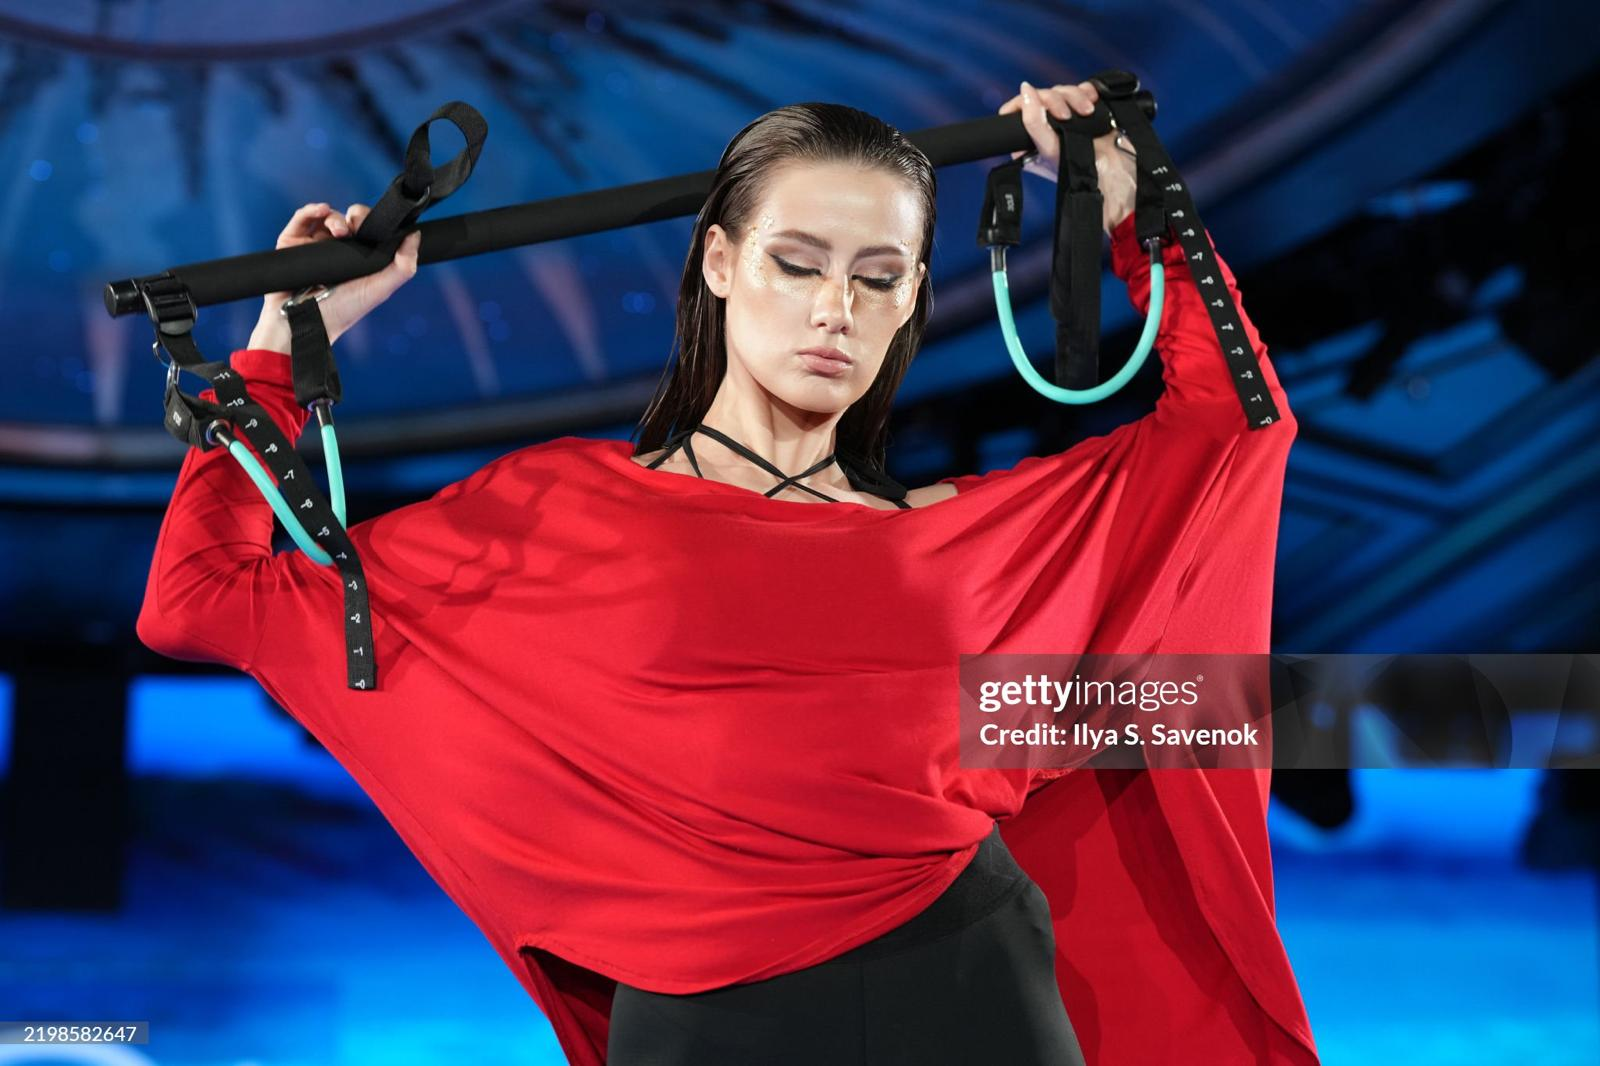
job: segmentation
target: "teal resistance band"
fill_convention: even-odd
[[[1087,389],[1072,389],[1047,381],[1033,365],[1026,353],[1017,334],[1011,301],[1003,247],[991,247],[994,292],[1000,327],[1012,362],[1025,381],[1047,399],[1066,404],[1088,404],[1098,402],[1112,395],[1130,381],[1140,368],[1153,348],[1164,306],[1164,269],[1158,244],[1151,247],[1151,291],[1149,309],[1136,347],[1123,367],[1111,379]]]
[[[1128,383],[1144,363],[1154,345],[1164,308],[1165,280],[1160,236],[1144,241],[1150,256],[1151,300],[1139,340],[1126,363],[1109,380],[1084,388],[1069,387],[1072,379],[1098,377],[1099,285],[1103,196],[1099,193],[1092,138],[1116,129],[1108,112],[1098,106],[1093,116],[1077,116],[1064,123],[1049,119],[1061,136],[1060,172],[1057,183],[1055,249],[1051,272],[1051,311],[1057,322],[1056,382],[1049,381],[1033,366],[1017,334],[1006,265],[1006,247],[1021,242],[1022,172],[1033,152],[995,167],[990,173],[979,227],[978,242],[989,248],[996,310],[1006,347],[1015,368],[1030,387],[1051,401],[1068,404],[1090,404],[1106,399]],[[1118,131],[1117,149],[1127,152]]]
[[[230,433],[226,421],[216,418],[205,427],[205,440],[211,444],[223,444],[252,480],[301,551],[320,565],[331,566],[335,562],[327,551],[313,541],[312,536],[247,446]],[[345,491],[339,452],[331,409],[333,401],[325,394],[307,405],[318,421],[328,477],[331,508],[340,527],[347,528]],[[332,292],[332,287],[319,285],[307,288],[286,301],[279,313],[286,318],[300,305],[310,303],[313,308]],[[329,531],[324,527],[318,534],[326,538]]]
[[[1155,100],[1128,71],[1104,71],[1090,79],[1099,91],[1093,114],[1047,119],[1061,141],[1049,307],[1056,324],[1055,383],[1048,381],[1034,369],[1017,337],[1005,263],[1005,247],[1020,243],[1025,155],[991,170],[978,232],[979,244],[990,248],[996,307],[1007,349],[1016,368],[1032,388],[1055,402],[1085,404],[1107,398],[1133,378],[1154,345],[1164,310],[1165,282],[1163,251],[1169,241],[1179,246],[1191,281],[1208,297],[1203,302],[1244,411],[1247,428],[1258,431],[1280,419],[1247,336],[1242,313],[1229,290],[1186,183],[1153,130]],[[1116,131],[1115,149],[1134,157],[1136,171],[1132,229],[1150,257],[1150,303],[1138,344],[1126,364],[1109,380],[1099,383],[1099,343],[1103,206],[1096,163],[1095,140]]]
[[[242,378],[226,360],[206,360],[192,336],[199,308],[185,268],[107,287],[107,306],[113,313],[141,302],[156,329],[155,356],[169,352],[164,428],[180,442],[204,451],[223,446],[245,472],[306,558],[339,572],[348,689],[373,690],[377,683],[371,604],[360,556],[348,533],[345,490],[331,407],[342,399],[342,390],[320,304],[334,285],[385,266],[424,210],[451,195],[470,175],[487,134],[486,121],[470,106],[455,100],[440,107],[413,134],[406,151],[405,166],[366,217],[358,235],[340,244],[365,267],[322,281],[283,283],[255,266],[235,266],[223,272],[255,294],[290,292],[281,309],[289,331],[289,362],[296,405],[316,414],[324,449],[328,486],[326,496],[268,410],[252,399]],[[436,119],[454,123],[467,143],[451,163],[433,166],[428,129]],[[212,384],[213,398],[188,397],[176,385],[179,370],[188,370]],[[273,257],[330,251],[328,241],[275,251]]]
[[[314,542],[298,517],[247,446],[227,432],[226,424],[217,419],[206,428],[206,437],[209,443],[223,444],[252,480],[301,551],[320,565],[334,565],[331,556]],[[330,489],[331,507],[341,527],[346,527],[346,508],[344,486],[336,436],[326,400],[321,400],[312,406],[319,420]]]

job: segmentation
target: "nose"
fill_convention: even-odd
[[[847,279],[842,282],[834,276],[827,276],[820,285],[813,309],[812,324],[831,333],[848,334],[854,326],[852,309],[853,295]]]

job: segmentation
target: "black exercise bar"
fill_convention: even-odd
[[[419,265],[696,214],[709,191],[714,171],[706,171],[443,218],[401,230],[379,245],[363,244],[358,235],[179,266],[166,271],[185,287],[197,308],[277,292],[298,291],[317,284],[333,285],[379,271],[390,263],[400,243],[413,229],[422,231]],[[936,167],[975,161],[1034,147],[1018,112],[925,129],[908,135]],[[156,276],[109,282],[104,291],[105,307],[113,317],[146,310],[139,287]]]

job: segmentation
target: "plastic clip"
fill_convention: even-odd
[[[192,331],[197,319],[198,311],[187,286],[169,273],[147,280],[140,289],[148,315],[159,332],[171,336],[187,334]]]

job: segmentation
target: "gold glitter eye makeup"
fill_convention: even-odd
[[[798,277],[819,275],[820,271],[814,268],[802,268],[781,258],[775,254],[769,253],[770,256],[786,274]]]
[[[853,279],[862,281],[875,290],[885,292],[892,290],[901,279],[900,275],[877,278],[856,275]],[[768,253],[785,273],[795,277],[810,276],[818,276],[821,272],[814,268],[802,268],[785,260],[773,253]]]

